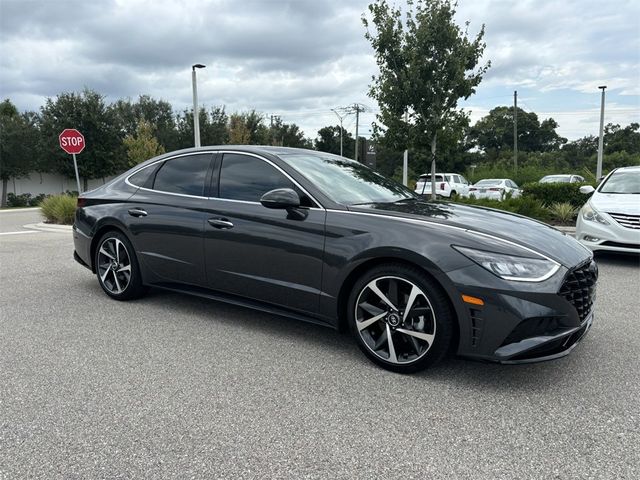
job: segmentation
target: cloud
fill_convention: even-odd
[[[299,124],[312,137],[322,125],[338,123],[330,108],[357,102],[377,106],[366,96],[371,76],[378,71],[360,19],[367,6],[367,0],[292,0],[250,1],[216,0],[155,1],[139,0],[0,0],[0,96],[10,98],[22,109],[37,109],[47,97],[66,91],[76,91],[86,87],[100,91],[110,100],[147,94],[170,101],[178,111],[191,105],[191,64],[199,62],[208,66],[198,72],[200,100],[208,106],[226,104],[229,111],[255,108]],[[613,99],[629,107],[637,104],[640,81],[640,39],[637,34],[640,3],[623,1],[604,11],[596,1],[526,2],[461,0],[457,19],[471,21],[471,34],[486,23],[486,56],[493,64],[471,102],[486,111],[495,106],[497,96],[507,99],[515,88],[528,92],[533,108],[575,111],[600,82],[606,82]],[[363,114],[364,129],[373,118],[373,113]],[[549,104],[558,101],[558,93],[565,95],[561,104]],[[582,108],[594,108],[589,99]]]

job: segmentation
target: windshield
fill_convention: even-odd
[[[502,180],[486,179],[488,180],[482,180],[476,183],[475,186],[487,186],[500,185],[502,182]]]
[[[640,194],[640,170],[635,170],[633,171],[619,171],[612,174],[602,185],[599,190],[600,193],[623,194]]]
[[[570,183],[570,176],[554,175],[556,176],[547,176],[543,177],[540,181],[540,183]]]
[[[331,154],[279,154],[280,158],[303,175],[328,197],[338,203],[346,205],[395,202],[400,200],[416,198],[415,194],[402,185],[383,176],[361,163]]]

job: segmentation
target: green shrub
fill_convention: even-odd
[[[7,207],[25,207],[29,206],[32,194],[28,193],[17,195],[11,192],[7,193]]]
[[[42,213],[48,222],[62,224],[71,224],[73,223],[77,202],[77,197],[64,194],[51,196],[42,201],[40,207]]]
[[[589,185],[589,183],[528,183],[523,186],[523,196],[533,198],[541,201],[547,204],[560,203],[568,203],[577,208],[581,207],[587,200],[589,196],[579,192],[579,188],[584,185]]]
[[[551,217],[550,212],[546,207],[544,203],[539,200],[529,197],[506,198],[502,201],[490,199],[483,199],[456,197],[453,203],[459,203],[482,206],[497,209],[515,213],[542,221],[548,221]]]
[[[554,202],[549,208],[552,217],[557,221],[563,223],[569,223],[576,219],[575,218],[579,209],[567,202],[562,203]]]

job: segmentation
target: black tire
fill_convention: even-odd
[[[95,253],[94,263],[98,282],[105,293],[112,298],[121,301],[136,299],[145,294],[147,289],[142,283],[140,268],[132,244],[125,235],[118,231],[114,230],[105,233],[98,242]],[[129,269],[127,274],[127,264]]]
[[[455,317],[446,295],[441,286],[419,268],[400,264],[391,263],[378,266],[368,271],[355,283],[348,300],[348,321],[350,329],[360,349],[372,361],[385,369],[400,373],[413,373],[424,369],[440,361],[449,350],[452,340]],[[372,288],[378,288],[397,308],[392,310]],[[406,307],[412,295],[415,299],[406,318],[402,304]],[[387,344],[385,353],[386,332],[391,332],[391,345]],[[413,295],[414,287],[421,291],[417,295]],[[389,294],[384,293],[385,285],[388,286]],[[386,315],[378,321],[374,319]],[[395,293],[393,286],[396,282]]]
[[[453,192],[452,190],[449,196],[449,198],[453,198],[456,194],[457,196],[457,192],[454,190]]]

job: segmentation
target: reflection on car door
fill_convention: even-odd
[[[203,234],[206,215],[202,208],[206,199],[208,182],[211,172],[212,153],[202,153],[179,156],[165,161],[155,173],[149,183],[150,188],[140,188],[129,201],[128,226],[132,234],[132,241],[140,262],[144,265],[143,271],[150,271],[156,278],[150,279],[153,283],[162,282],[181,282],[201,286],[207,286],[203,261]]]
[[[281,171],[266,160],[246,154],[224,153],[218,177],[219,192],[218,197],[209,199],[206,206],[205,243],[206,274],[210,288],[228,293],[235,294],[309,313],[317,313],[321,284],[326,211],[311,200]],[[275,188],[294,188],[301,196],[304,216],[291,215],[285,210],[269,209],[261,205],[259,200],[263,194]]]

